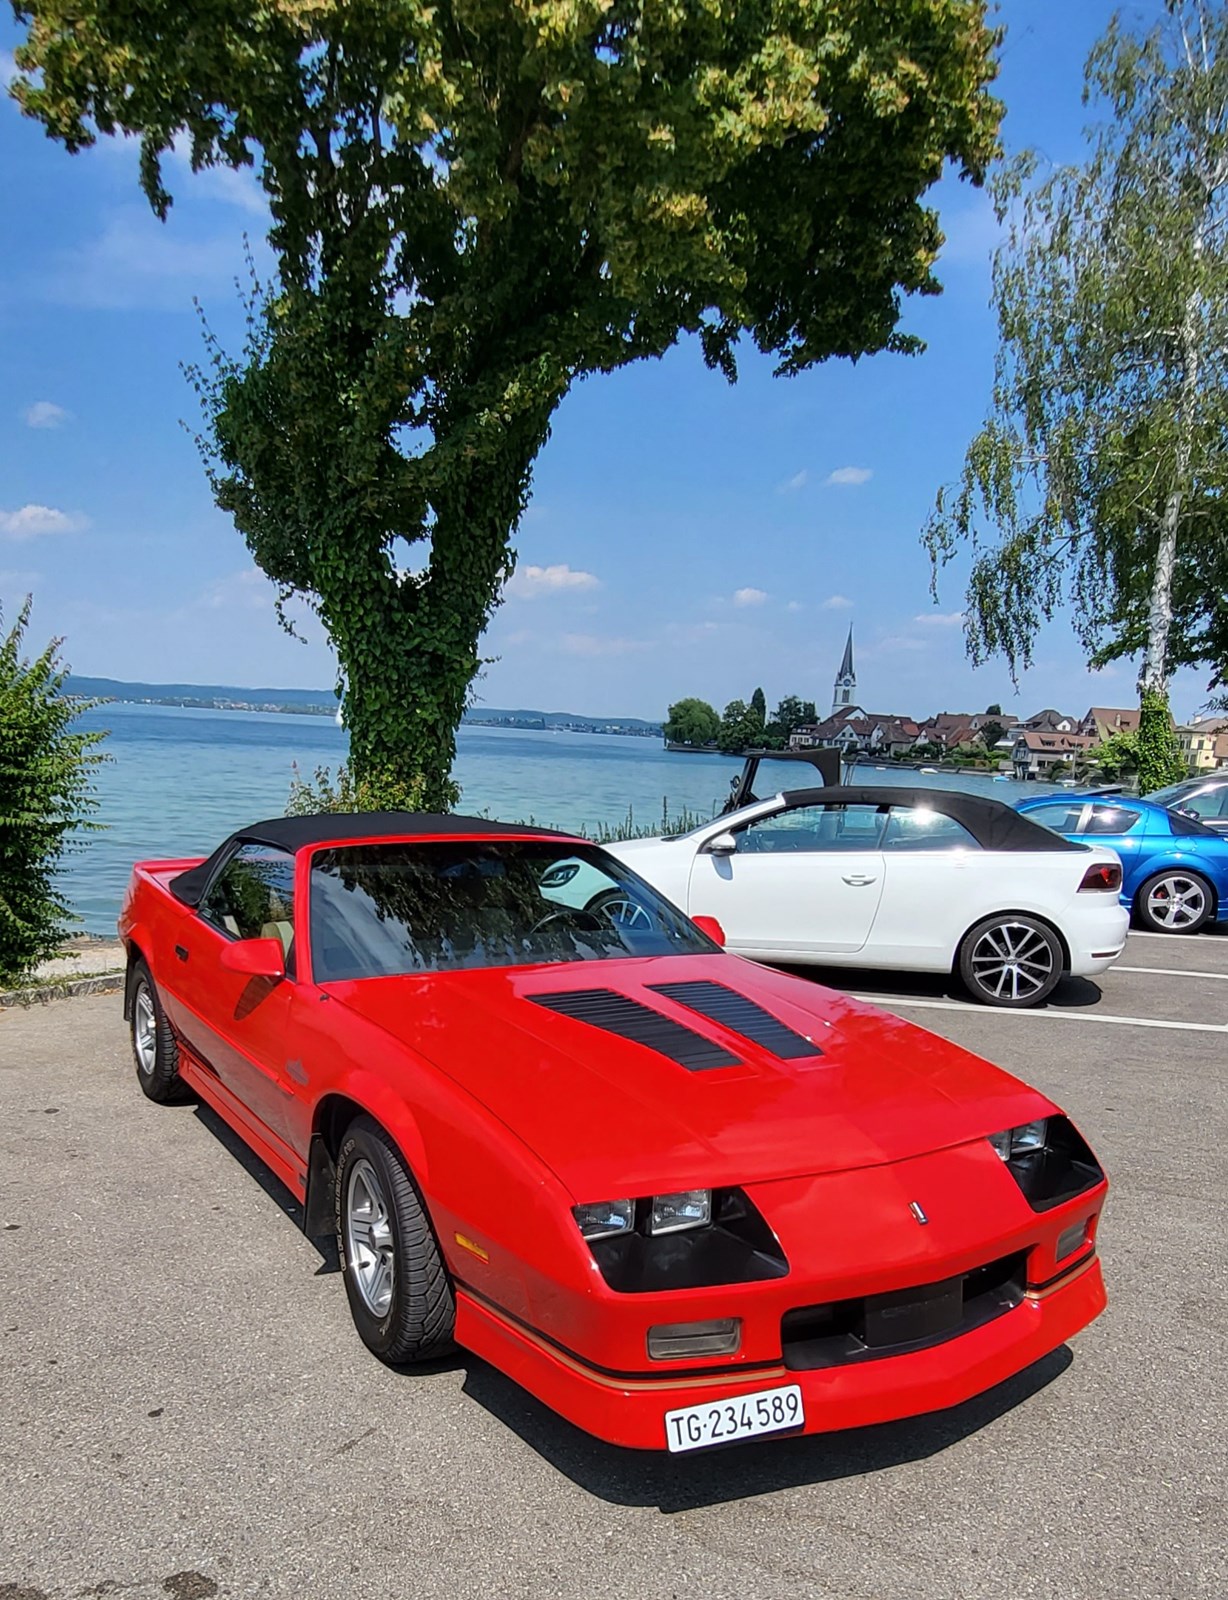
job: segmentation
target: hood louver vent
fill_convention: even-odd
[[[791,1029],[754,1001],[732,989],[710,980],[696,980],[650,986],[654,991],[759,1045],[781,1059],[821,1056],[823,1052],[815,1043]]]
[[[589,989],[525,996],[535,1004],[622,1037],[651,1049],[692,1071],[703,1071],[740,1064],[737,1058],[721,1047],[648,1006],[607,989]]]

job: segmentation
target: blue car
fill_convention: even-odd
[[[1072,841],[1107,845],[1119,855],[1123,870],[1121,899],[1141,927],[1162,933],[1193,934],[1214,921],[1228,921],[1228,837],[1220,836],[1196,819],[1148,800],[1113,796],[1049,795],[1019,802],[1015,809]]]

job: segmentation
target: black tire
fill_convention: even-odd
[[[1022,1009],[1040,1004],[1050,995],[1063,975],[1065,960],[1060,939],[1047,924],[1026,914],[1003,913],[984,919],[967,932],[958,951],[958,972],[971,997],[980,1003],[1004,1009]]]
[[[631,898],[625,891],[615,888],[598,891],[585,905],[585,911],[615,924],[625,923],[633,927],[651,926],[651,920],[647,913],[636,905],[630,917],[619,913],[632,904]]]
[[[356,1117],[343,1135],[336,1162],[335,1217],[339,1254],[351,1313],[359,1335],[372,1352],[390,1365],[426,1361],[447,1353],[453,1346],[455,1303],[452,1286],[422,1200],[401,1153],[386,1131],[369,1116]],[[388,1245],[372,1246],[367,1254],[387,1261],[391,1288],[387,1306],[377,1309],[372,1300],[372,1276],[353,1231],[358,1221],[350,1217],[352,1185],[369,1187],[368,1173],[381,1191],[387,1218],[378,1231]]]
[[[1213,916],[1215,905],[1214,892],[1209,882],[1198,872],[1179,868],[1172,868],[1153,875],[1141,885],[1135,896],[1134,906],[1135,918],[1146,930],[1178,936],[1198,933]],[[1160,909],[1165,895],[1168,902],[1167,910]],[[1173,921],[1162,920],[1166,913]]]
[[[149,1099],[160,1104],[172,1103],[182,1098],[183,1087],[178,1075],[179,1055],[176,1039],[166,1019],[156,987],[144,959],[138,959],[134,964],[129,981],[128,1002],[132,1050],[140,1088]]]

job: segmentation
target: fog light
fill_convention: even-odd
[[[1055,1251],[1055,1260],[1059,1262],[1080,1249],[1087,1243],[1095,1217],[1082,1219],[1064,1230],[1058,1239]]]
[[[740,1317],[688,1323],[661,1325],[650,1328],[646,1339],[649,1357],[656,1360],[670,1360],[692,1357],[736,1354],[740,1347],[742,1326]]]

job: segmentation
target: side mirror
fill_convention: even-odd
[[[249,977],[280,980],[286,977],[284,953],[280,939],[268,937],[246,939],[228,943],[223,947],[219,960],[220,967]]]
[[[706,915],[697,915],[691,919],[696,926],[714,942],[721,947],[725,948],[726,938],[722,924],[714,917]]]
[[[724,831],[714,836],[703,845],[702,852],[716,855],[730,855],[737,852],[737,838],[732,831]]]

